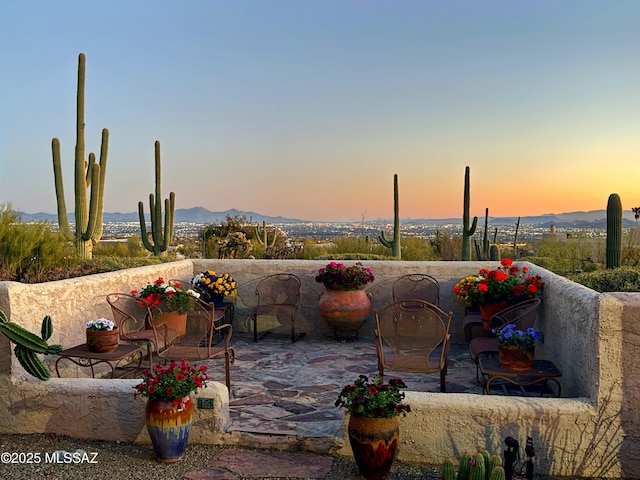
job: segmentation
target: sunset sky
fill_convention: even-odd
[[[471,166],[471,215],[483,216],[487,206],[492,216],[519,216],[605,209],[609,193],[619,193],[625,210],[640,205],[640,2],[634,0],[598,1],[417,1],[289,0],[48,2],[0,0],[0,202],[27,213],[56,211],[51,149],[52,137],[60,138],[67,209],[73,211],[73,161],[78,53],[87,55],[85,114],[87,152],[99,153],[101,128],[110,129],[104,208],[108,212],[131,212],[154,191],[154,141],[161,141],[163,199],[175,191],[177,208],[200,206],[215,212],[233,208],[269,215],[314,220],[373,220],[393,217],[393,175],[398,173],[401,218],[462,217],[464,166]]]

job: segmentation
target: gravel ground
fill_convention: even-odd
[[[31,435],[0,435],[0,453],[40,453],[40,463],[4,463],[0,463],[0,479],[23,480],[55,479],[64,480],[108,480],[137,479],[146,480],[156,478],[164,480],[183,479],[183,473],[204,468],[212,457],[223,450],[236,447],[205,445],[188,445],[184,457],[178,462],[171,464],[164,464],[157,462],[151,445],[140,445],[124,443],[78,440],[62,436],[51,436],[43,434]],[[411,466],[395,461],[390,480],[436,480],[440,478],[435,468]],[[353,458],[336,455],[332,456],[333,464],[331,471],[323,480],[357,480],[361,479]],[[88,463],[89,457],[81,463],[59,464],[49,462],[45,463],[45,454],[51,455],[58,450],[74,452],[79,449],[83,450],[91,456],[96,452],[95,463]],[[271,479],[290,480],[285,477],[262,477]],[[230,475],[227,479],[240,478]],[[31,460],[38,462],[34,455]],[[213,480],[209,477],[205,480]]]
[[[178,462],[171,464],[164,464],[156,461],[153,446],[114,442],[92,441],[72,439],[68,437],[44,434],[30,435],[0,435],[0,454],[4,454],[0,467],[0,480],[38,480],[42,479],[69,480],[120,480],[135,479],[146,480],[155,478],[165,480],[188,478],[206,480],[218,479],[223,480],[242,479],[233,473],[203,477],[184,477],[185,473],[204,468],[215,455],[226,449],[241,448],[226,446],[204,445],[188,445],[184,457]],[[395,461],[389,480],[440,480],[438,468],[410,465]],[[362,480],[353,458],[339,455],[332,455],[333,464],[330,473],[322,480]],[[45,455],[51,456],[55,451],[75,452],[81,450],[87,453],[80,463],[54,463],[45,460]],[[6,463],[6,453],[17,457],[22,454],[22,458],[14,458],[19,463]],[[535,475],[534,480],[552,480],[557,477]],[[275,480],[295,480],[285,477],[260,477]],[[35,454],[31,456],[32,463],[25,462],[29,453]],[[269,452],[262,448],[259,452]],[[571,480],[566,476],[561,480]]]

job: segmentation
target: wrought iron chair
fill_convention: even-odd
[[[446,392],[445,379],[447,371],[447,361],[450,344],[450,335],[449,330],[453,313],[446,313],[431,303],[419,300],[412,300],[409,307],[405,301],[394,302],[380,311],[374,310],[376,322],[376,328],[374,332],[378,362],[378,374],[383,377],[385,369],[404,372],[421,373],[440,373],[440,392]]]
[[[490,332],[497,331],[508,324],[514,324],[518,330],[524,330],[534,327],[541,301],[539,298],[533,298],[513,305],[493,315],[489,321],[490,327]],[[492,334],[492,336],[482,337],[476,337],[470,340],[469,345],[469,353],[477,368],[476,373],[479,382],[479,360],[481,356],[489,356],[498,354],[499,346],[496,336]]]
[[[120,338],[125,341],[142,345],[146,348],[149,360],[149,367],[153,365],[153,354],[158,353],[165,349],[178,338],[178,331],[168,328],[166,324],[151,321],[151,319],[156,318],[162,313],[160,309],[132,295],[121,293],[113,293],[106,296],[107,301],[110,306],[114,317],[114,321],[118,327]]]
[[[232,324],[218,324],[224,316],[224,312],[215,310],[211,304],[196,299],[193,311],[187,313],[187,320],[186,333],[178,338],[169,346],[157,355],[164,360],[178,360],[185,358],[191,361],[202,361],[219,358],[225,358],[225,382],[230,390],[230,364],[235,362],[235,351],[230,345],[232,334]]]
[[[306,332],[296,335],[295,330],[295,314],[300,305],[301,297],[300,290],[301,284],[300,280],[296,275],[287,273],[280,273],[267,276],[261,279],[256,286],[255,294],[258,296],[258,304],[252,308],[252,314],[254,334],[254,341],[256,341],[270,331],[268,329],[259,337],[257,328],[259,316],[273,316],[277,319],[284,317],[289,319],[291,323],[291,342],[295,342],[300,338],[306,335]]]
[[[437,306],[439,305],[439,282],[433,277],[426,274],[407,274],[396,279],[392,286],[392,294],[394,302],[400,301],[417,300],[425,301]],[[406,303],[407,308],[411,306],[411,303]]]

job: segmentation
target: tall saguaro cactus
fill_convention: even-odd
[[[138,203],[139,220],[141,228],[141,237],[144,247],[156,256],[159,256],[168,249],[173,237],[174,210],[175,204],[175,192],[170,192],[169,198],[165,199],[165,226],[163,232],[162,220],[161,178],[160,141],[155,141],[155,194],[149,194],[151,230],[151,241],[149,238],[146,227],[143,202]]]
[[[619,195],[614,193],[609,196],[607,207],[606,224],[606,268],[609,269],[620,267],[621,261],[622,239],[622,207]]]
[[[462,260],[467,261],[471,260],[471,237],[475,232],[477,225],[478,218],[475,215],[471,225],[469,225],[470,217],[470,180],[469,176],[470,170],[468,165],[465,169],[464,191],[463,206],[463,230],[462,253]]]
[[[394,227],[393,240],[389,240],[384,237],[384,233],[382,230],[378,237],[379,241],[386,247],[392,249],[392,256],[398,259],[402,258],[401,257],[400,234],[399,198],[398,195],[398,178],[397,174],[394,174]]]
[[[102,131],[101,147],[99,163],[96,163],[94,153],[90,153],[87,161],[85,160],[84,119],[85,67],[86,59],[84,53],[80,53],[78,61],[78,83],[77,88],[75,164],[74,176],[75,198],[75,231],[71,230],[68,220],[64,193],[61,164],[60,143],[59,138],[53,138],[52,143],[53,165],[59,229],[63,236],[68,240],[74,243],[76,254],[82,259],[91,259],[94,245],[98,243],[101,237],[103,228],[103,198],[108,146],[109,132],[105,127]],[[87,188],[91,188],[89,201],[87,201]]]

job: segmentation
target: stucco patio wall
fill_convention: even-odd
[[[537,348],[536,356],[553,360],[562,371],[563,399],[416,393],[406,393],[413,412],[401,420],[400,460],[415,463],[439,463],[445,458],[485,446],[493,451],[502,451],[505,436],[512,436],[523,442],[530,435],[536,447],[536,472],[560,476],[634,478],[640,469],[638,406],[640,391],[638,381],[640,294],[600,294],[529,264],[531,270],[542,274],[546,283],[539,326],[545,334],[545,343]],[[317,312],[317,300],[324,288],[314,280],[317,269],[327,263],[321,261],[210,260],[183,261],[37,285],[0,282],[0,307],[15,320],[36,333],[45,314],[52,315],[54,326],[53,342],[69,346],[84,342],[84,322],[91,318],[112,317],[104,298],[107,293],[131,290],[159,277],[184,279],[205,268],[232,274],[240,286],[233,329],[250,331],[249,310],[255,299],[255,285],[260,277],[275,272],[292,272],[302,279],[302,304],[296,322],[296,331],[306,331],[311,335],[332,333]],[[145,401],[129,394],[132,381],[51,379],[47,384],[28,379],[13,356],[7,340],[0,337],[0,405],[12,414],[0,417],[0,433],[32,433],[49,431],[54,421],[58,433],[84,438],[132,440],[144,441],[142,413]],[[441,308],[454,311],[452,330],[455,339],[462,339],[463,307],[450,292],[457,280],[483,267],[494,268],[493,262],[395,262],[367,261],[377,278],[368,288],[376,308],[389,303],[392,279],[406,273],[429,273],[441,282]],[[192,442],[225,443],[224,427],[228,424],[228,397],[225,386],[214,382],[205,396],[215,398],[216,409],[197,413],[206,417],[193,428]],[[126,425],[107,436],[101,424],[93,422],[83,413],[86,406],[92,411],[109,411],[113,416],[134,424],[130,431]],[[372,334],[374,320],[372,315],[362,328],[363,334]],[[289,324],[275,330],[287,341]],[[54,420],[52,404],[66,406],[58,409]],[[340,453],[350,453],[347,444]],[[78,416],[87,422],[76,422]]]

